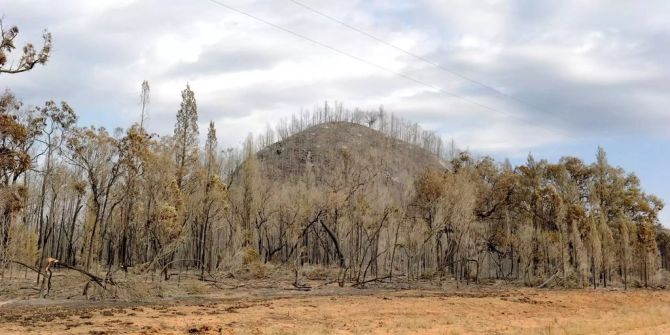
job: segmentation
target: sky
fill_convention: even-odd
[[[343,102],[344,106],[374,109],[381,105],[389,112],[417,122],[477,154],[523,163],[529,154],[555,162],[562,156],[576,156],[592,163],[598,146],[605,147],[610,163],[638,174],[646,191],[670,202],[670,90],[670,1],[578,0],[550,1],[456,0],[295,0],[427,60],[430,64],[322,17],[289,0],[215,0],[168,1],[148,0],[0,0],[0,11],[5,26],[16,25],[21,29],[17,43],[39,42],[43,28],[53,34],[54,47],[49,64],[22,75],[0,76],[0,89],[9,88],[27,104],[38,105],[47,100],[66,101],[80,114],[80,125],[127,127],[139,120],[139,98],[141,81],[148,80],[152,91],[148,127],[159,134],[171,134],[182,91],[188,82],[196,94],[202,130],[210,120],[215,122],[220,142],[225,146],[238,146],[250,131],[256,133],[302,109],[310,109],[326,100]],[[322,44],[313,43],[220,5],[232,7]],[[670,209],[660,215],[665,227],[670,226]],[[349,57],[323,46],[327,45],[356,58]]]

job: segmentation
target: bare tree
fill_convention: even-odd
[[[145,120],[148,116],[148,108],[150,101],[150,87],[148,81],[144,79],[141,86],[141,91],[140,100],[141,110],[140,127],[143,131],[144,127]]]

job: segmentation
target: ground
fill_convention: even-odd
[[[400,277],[390,281],[368,283],[365,288],[354,287],[350,282],[339,288],[336,273],[322,268],[303,268],[300,282],[310,290],[298,290],[292,284],[294,274],[281,268],[267,267],[208,275],[203,282],[197,272],[174,272],[167,282],[156,274],[146,273],[137,274],[118,272],[113,275],[115,285],[102,288],[92,283],[82,296],[88,278],[76,272],[60,269],[54,272],[51,289],[46,298],[40,300],[35,275],[26,269],[7,271],[0,277],[0,334],[293,334],[670,334],[670,290],[634,289],[625,290],[621,287],[589,288],[571,290],[524,288],[520,282],[490,281],[467,285],[449,279],[413,281]],[[94,269],[96,273],[105,273],[104,269]]]
[[[516,288],[469,287],[455,291],[440,289],[412,289],[396,290],[377,288],[361,289],[324,286],[307,292],[296,291],[285,288],[236,288],[198,296],[141,303],[114,301],[93,302],[88,300],[46,299],[13,300],[0,302],[0,334],[357,334],[646,334],[670,334],[670,291],[636,290],[632,291],[583,289],[566,291]]]

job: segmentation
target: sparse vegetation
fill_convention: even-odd
[[[554,163],[529,156],[526,163],[515,167],[445,145],[440,137],[381,109],[373,111],[350,110],[339,104],[324,106],[286,120],[256,137],[249,135],[243,147],[220,151],[214,123],[210,121],[204,146],[199,143],[197,94],[187,84],[177,111],[173,135],[151,134],[144,123],[150,98],[149,82],[142,82],[138,124],[111,132],[104,128],[77,126],[77,113],[66,103],[46,102],[43,107],[27,108],[8,90],[0,98],[0,294],[7,299],[27,296],[58,299],[82,296],[92,300],[151,301],[156,298],[202,296],[246,286],[301,291],[319,287],[351,293],[352,288],[447,288],[482,287],[484,291],[500,284],[514,293],[520,286],[546,288],[669,288],[670,233],[661,227],[658,216],[664,201],[643,191],[635,174],[609,164],[605,150],[599,149],[592,164],[567,156]],[[459,332],[578,334],[600,331],[634,331],[646,327],[667,332],[668,294],[635,290],[631,295],[585,291],[562,293],[521,290],[523,297],[496,296],[473,301],[484,313],[470,322],[471,310],[432,308],[441,296],[433,291],[431,298],[393,296],[401,306],[382,308],[380,319],[369,315],[350,324],[338,319],[337,308],[347,311],[344,320],[355,319],[362,309],[349,309],[357,302],[372,309],[374,297],[348,297],[340,301],[314,296],[299,307],[286,307],[297,301],[280,302],[271,316],[293,327],[272,326],[269,331],[327,333],[336,327],[351,333],[429,333],[448,329]],[[202,324],[193,306],[180,305],[169,311],[135,312],[128,326],[139,332],[182,331],[195,334],[218,333],[225,327],[208,319]],[[41,52],[28,44],[16,62],[9,62],[18,28],[3,28],[0,49],[0,76],[14,75],[48,62],[52,36],[45,32]],[[96,333],[126,310],[106,311],[89,323],[71,319],[77,313],[66,309],[57,326]],[[41,315],[47,323],[62,316],[29,308],[26,317],[2,311],[0,331],[12,332],[33,322],[30,315]],[[247,327],[260,327],[257,302],[225,307],[213,302],[210,313],[243,313]],[[539,321],[509,326],[510,311],[533,314]],[[182,315],[188,324],[145,322],[149,318]],[[629,310],[616,305],[629,298],[639,301],[650,296],[657,300],[647,305],[637,302]],[[284,313],[297,313],[316,324],[298,324]],[[596,317],[595,321],[571,301],[579,298]],[[462,307],[473,302],[464,298],[453,301]],[[603,307],[590,293],[612,304]],[[309,308],[315,303],[327,318]],[[573,321],[565,316],[574,311],[580,314]],[[398,313],[411,320],[394,320]]]
[[[147,133],[142,124],[151,93],[147,82],[142,84],[140,123],[111,134],[104,128],[77,128],[75,112],[65,103],[47,102],[44,107],[27,109],[8,91],[2,97],[2,260],[1,269],[24,265],[34,270],[38,283],[49,257],[56,260],[52,267],[67,266],[76,269],[101,286],[113,285],[116,270],[159,273],[166,282],[176,272],[198,269],[201,280],[238,261],[257,277],[265,277],[268,265],[292,268],[297,275],[303,265],[337,268],[339,285],[349,282],[359,286],[400,277],[408,281],[452,278],[463,283],[492,279],[514,280],[529,286],[665,286],[659,270],[668,267],[669,233],[659,228],[658,215],[664,204],[659,198],[644,193],[636,176],[609,165],[604,150],[600,149],[593,165],[569,156],[554,164],[529,156],[526,164],[515,167],[444,146],[440,137],[385,112],[383,108],[372,112],[345,109],[340,103],[300,114],[255,139],[250,136],[241,150],[219,151],[214,123],[210,123],[204,147],[198,144],[198,110],[195,93],[188,85],[183,91],[173,137]],[[25,64],[46,63],[50,49],[50,37],[47,33],[42,55],[32,60],[30,47],[24,51]],[[3,31],[3,58],[12,52],[11,42],[18,30]],[[94,268],[107,275],[86,272]]]

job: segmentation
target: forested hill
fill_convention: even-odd
[[[537,285],[551,278],[551,285],[571,286],[646,285],[661,283],[664,275],[656,270],[669,268],[670,240],[666,231],[660,229],[658,217],[664,203],[655,196],[644,193],[636,176],[609,164],[604,149],[599,149],[592,164],[567,156],[554,163],[529,156],[525,164],[516,167],[485,157],[475,157],[467,152],[453,152],[444,164],[435,154],[376,130],[387,129],[388,118],[381,115],[374,126],[343,122],[327,122],[314,125],[266,147],[242,162],[238,180],[229,191],[232,209],[250,240],[263,260],[285,262],[296,256],[298,246],[302,245],[299,258],[303,262],[346,268],[348,280],[359,281],[399,272],[414,279],[447,272],[459,279],[503,278],[520,280],[529,285]]]
[[[414,178],[427,169],[439,169],[443,167],[441,159],[436,155],[410,143],[390,137],[370,127],[351,122],[329,122],[313,126],[291,136],[284,140],[274,143],[259,151],[257,156],[265,173],[273,178],[293,178],[301,176],[308,170],[315,174],[315,178],[320,179],[331,173],[343,164],[360,165],[361,161],[379,164],[381,177],[385,178],[390,182],[398,183],[408,181],[412,182]]]

